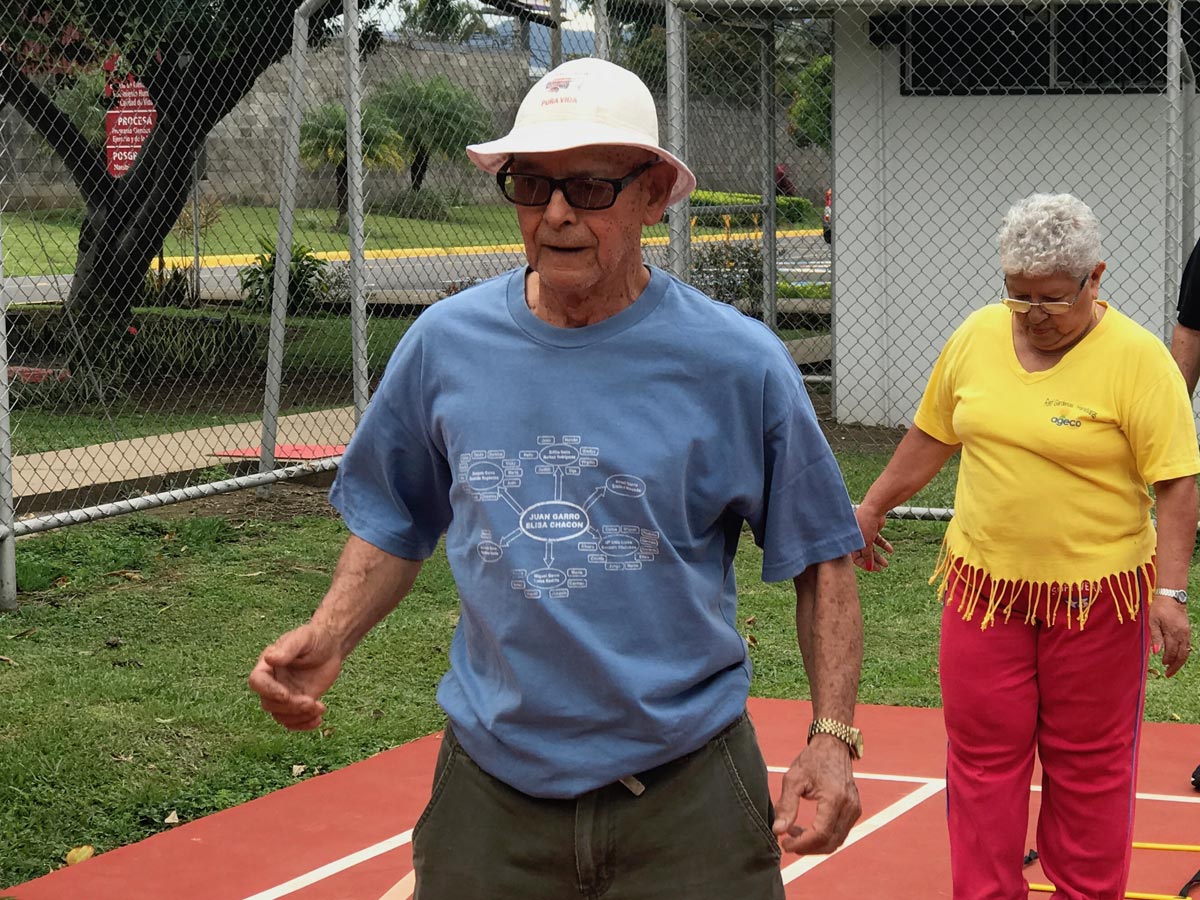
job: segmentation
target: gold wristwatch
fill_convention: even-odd
[[[825,718],[818,718],[813,721],[808,733],[808,740],[811,744],[813,737],[819,734],[828,734],[840,740],[846,744],[853,760],[860,760],[863,755],[863,740],[861,731],[849,725],[833,719]]]

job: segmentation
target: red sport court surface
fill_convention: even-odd
[[[405,900],[412,895],[411,831],[429,795],[439,735],[431,735],[338,771],[313,778],[236,808],[213,815],[2,892],[16,900],[385,900]],[[843,848],[827,857],[784,856],[781,864],[788,898],[874,897],[901,900],[951,897],[944,809],[944,726],[939,709],[860,706],[856,717],[867,739],[865,759],[855,766],[864,812]],[[1200,795],[1191,789],[1190,774],[1200,761],[1200,725],[1146,724],[1143,740],[1129,897],[1154,900],[1176,897],[1200,867]],[[804,742],[812,708],[803,701],[752,699],[749,704],[777,796],[783,772]],[[1026,869],[1032,898],[1048,898],[1050,889],[1036,862]],[[1036,811],[1039,793],[1033,790],[1030,805]],[[664,885],[663,897],[675,898],[669,885]]]

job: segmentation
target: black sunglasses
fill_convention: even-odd
[[[497,184],[504,198],[517,205],[534,207],[548,205],[556,190],[561,190],[564,198],[571,207],[586,210],[603,210],[613,206],[620,192],[645,172],[662,161],[655,159],[637,167],[622,178],[579,177],[555,178],[541,175],[509,172],[509,162],[496,175]]]

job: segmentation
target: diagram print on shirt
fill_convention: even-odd
[[[577,491],[568,490],[568,480],[580,479],[599,465],[599,448],[584,446],[579,435],[537,437],[537,449],[519,451],[517,459],[509,458],[504,450],[479,450],[459,455],[458,478],[476,502],[505,502],[515,514],[514,528],[498,538],[489,530],[482,530],[476,550],[485,564],[501,563],[509,547],[519,541],[529,540],[543,544],[541,567],[511,569],[511,587],[531,600],[568,598],[572,591],[587,588],[590,567],[602,565],[606,571],[637,571],[658,556],[660,533],[633,525],[602,525],[597,527],[588,511],[607,498],[640,498],[647,492],[644,480],[630,474],[614,474],[592,489],[581,502],[575,502],[587,489],[586,485]],[[533,475],[543,478],[550,498],[523,506],[509,491],[525,484],[527,466],[532,466]]]

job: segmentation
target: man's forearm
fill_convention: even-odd
[[[341,554],[330,588],[312,618],[312,623],[326,629],[342,649],[342,658],[346,657],[371,628],[391,612],[411,588],[422,566],[421,561],[403,559],[385,552],[357,537],[351,536]]]
[[[797,598],[796,615],[797,637],[809,683],[815,718],[831,718],[849,724],[853,721],[863,654],[863,626],[854,572],[849,556],[812,565],[794,579]]]
[[[1177,323],[1174,329],[1171,344],[1171,353],[1183,374],[1190,396],[1194,394],[1197,383],[1200,378],[1200,331],[1181,325]]]

